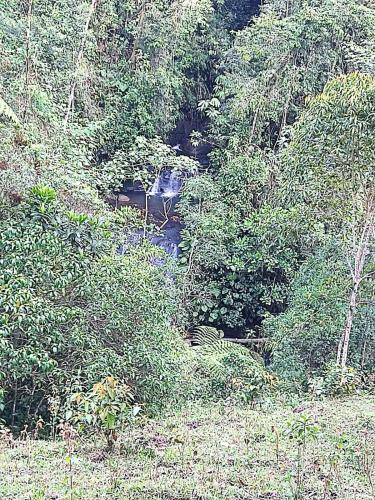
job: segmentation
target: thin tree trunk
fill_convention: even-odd
[[[357,300],[360,281],[356,281],[352,290],[350,297],[350,302],[347,314],[344,331],[341,344],[342,348],[340,355],[339,363],[340,363],[342,367],[346,367],[349,346],[349,342],[356,308],[357,304]]]
[[[86,42],[91,21],[100,0],[92,0],[89,12],[87,17],[81,42],[79,47],[75,64],[75,70],[73,79],[71,83],[70,89],[67,109],[64,121],[64,128],[66,128],[69,118],[74,106],[75,92],[77,84],[78,73],[81,62],[83,58]]]
[[[137,58],[137,50],[139,49],[139,45],[141,38],[143,34],[144,25],[146,10],[146,2],[142,2],[141,5],[141,10],[140,12],[138,26],[137,35],[133,45],[132,53],[130,57],[130,60],[133,65],[136,66]]]
[[[364,225],[354,258],[354,269],[352,274],[353,284],[352,290],[350,296],[350,300],[343,333],[339,343],[337,355],[337,364],[341,364],[342,368],[346,366],[347,362],[349,347],[349,342],[358,301],[360,285],[363,278],[363,274],[366,258],[369,252],[370,240],[374,233],[374,215],[375,196],[371,196]]]
[[[28,111],[31,105],[30,78],[31,68],[31,44],[32,22],[33,0],[29,0],[27,18],[26,43],[25,71],[25,83],[26,101],[23,116],[24,121]]]

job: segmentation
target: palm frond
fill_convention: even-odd
[[[4,116],[13,122],[14,124],[19,125],[20,121],[15,113],[10,106],[6,103],[4,99],[0,97],[0,116]]]

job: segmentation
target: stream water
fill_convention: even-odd
[[[179,199],[180,190],[182,185],[182,180],[178,172],[168,170],[164,170],[161,174],[155,181],[153,186],[148,195],[148,214],[149,222],[153,224],[157,229],[147,234],[147,236],[152,243],[161,248],[168,254],[177,259],[179,252],[179,245],[181,241],[181,230],[183,225],[176,211],[176,204]],[[118,197],[117,206],[132,206],[144,212],[146,208],[146,195],[143,189],[138,185],[131,185],[127,184],[124,188],[122,192]],[[135,243],[143,237],[143,231],[140,230],[132,236],[132,242]]]
[[[147,234],[148,239],[154,244],[162,249],[172,257],[177,258],[179,254],[179,245],[181,241],[181,232],[183,224],[176,210],[182,186],[182,175],[178,172],[165,168],[155,180],[153,185],[147,196],[148,219],[157,229]],[[185,155],[197,160],[203,169],[207,168],[209,163],[208,154],[211,149],[211,145],[203,144],[197,147],[193,147],[189,139],[192,130],[202,128],[198,123],[183,119],[171,135],[169,142],[178,155]],[[129,206],[137,208],[144,212],[146,208],[146,194],[141,184],[126,182],[117,198],[117,206]],[[139,241],[143,236],[143,231],[139,231],[132,236],[132,243]],[[125,251],[126,245],[119,251]]]

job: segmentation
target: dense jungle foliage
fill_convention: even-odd
[[[311,391],[316,395],[336,395],[374,388],[375,371],[375,3],[371,0],[237,0],[0,0],[0,422],[16,431],[44,420],[46,431],[53,434],[60,418],[77,425],[98,425],[111,443],[118,422],[139,412],[152,415],[171,404],[178,405],[192,399],[252,402],[274,391]],[[182,224],[179,257],[173,258],[149,240],[148,233],[163,231],[149,216],[147,204],[156,181],[164,171],[177,172],[183,180],[176,213]],[[144,187],[146,206],[141,208],[116,203],[130,182]],[[183,130],[186,141],[182,154],[175,138]],[[204,151],[205,161],[196,152]]]

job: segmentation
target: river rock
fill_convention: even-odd
[[[118,203],[128,203],[130,200],[130,198],[124,194],[119,194],[117,199]]]

